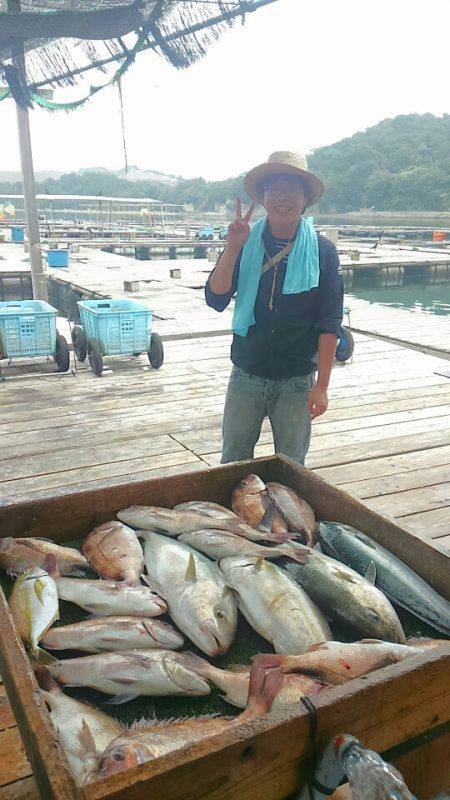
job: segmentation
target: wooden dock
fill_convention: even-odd
[[[105,359],[107,366],[102,378],[96,378],[87,366],[78,367],[77,375],[58,375],[52,361],[29,360],[7,368],[7,380],[0,388],[0,463],[0,501],[4,506],[24,497],[39,497],[200,469],[219,463],[221,442],[220,424],[229,368],[229,335],[167,341],[166,358],[160,371],[151,371],[144,357]],[[450,551],[450,380],[440,374],[447,361],[358,334],[353,364],[335,366],[332,377],[329,412],[314,423],[308,466],[333,483],[346,489],[372,508],[395,518],[399,523],[443,552]],[[0,685],[0,800],[37,800],[37,792],[5,691]],[[271,432],[266,424],[255,455],[272,452]]]

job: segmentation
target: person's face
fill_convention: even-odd
[[[270,221],[280,224],[295,224],[304,210],[307,201],[303,187],[297,176],[293,175],[276,175],[266,179],[264,186],[264,191],[263,204],[267,212]]]

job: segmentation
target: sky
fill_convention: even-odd
[[[271,151],[290,149],[306,153],[371,126],[388,117],[411,113],[450,113],[450,93],[448,89],[448,31],[450,27],[450,0],[281,0],[247,16],[244,27],[239,22],[210,47],[205,57],[187,70],[178,71],[154,52],[142,53],[123,79],[124,113],[129,164],[189,178],[199,176],[212,180],[235,176],[266,160]],[[34,110],[30,115],[35,170],[70,170],[99,166],[117,170],[125,165],[117,88],[109,88],[97,94],[83,109],[69,113]],[[0,170],[20,169],[14,104],[9,98],[0,104]],[[56,100],[68,99],[67,89],[54,94]],[[71,96],[81,96],[86,87],[79,86]]]

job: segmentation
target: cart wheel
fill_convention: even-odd
[[[160,335],[155,332],[151,333],[151,339],[150,348],[148,352],[148,356],[150,364],[154,369],[158,369],[162,365],[164,358],[164,352],[163,343]]]
[[[85,361],[87,353],[86,342],[86,337],[81,327],[79,326],[74,326],[71,333],[71,336],[75,353],[78,361],[82,362]]]
[[[57,332],[56,339],[56,349],[55,353],[53,357],[57,365],[60,372],[67,372],[69,368],[70,362],[69,348],[65,337],[58,333]]]
[[[87,339],[87,352],[90,365],[93,371],[97,376],[101,376],[103,369],[103,361],[101,348],[97,340],[93,339]]]
[[[336,352],[336,359],[341,362],[347,361],[352,355],[354,350],[354,340],[353,336],[351,332],[348,328],[343,327],[341,333],[341,337],[338,344]]]

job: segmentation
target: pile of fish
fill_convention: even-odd
[[[290,488],[250,474],[233,489],[230,509],[205,500],[188,501],[171,509],[152,506],[134,506],[117,512],[118,519],[99,525],[84,539],[81,551],[40,539],[0,539],[0,568],[17,578],[9,598],[12,616],[35,664],[41,691],[79,786],[131,767],[267,712],[285,710],[300,699],[427,650],[440,640],[407,640],[393,604],[403,608],[450,637],[450,604],[392,554],[355,529],[335,522],[316,522],[313,508]],[[237,717],[197,717],[174,721],[142,720],[127,728],[97,709],[65,695],[60,686],[93,688],[110,696],[110,704],[123,703],[140,696],[207,696],[217,686],[225,701],[245,711]],[[209,659],[225,654],[237,635],[239,611],[253,629],[273,647],[274,653],[257,655],[252,664],[225,670],[185,648],[185,638]],[[58,624],[60,599],[75,604],[90,615],[79,623]],[[333,640],[332,627],[344,624],[357,640],[348,644]]]

